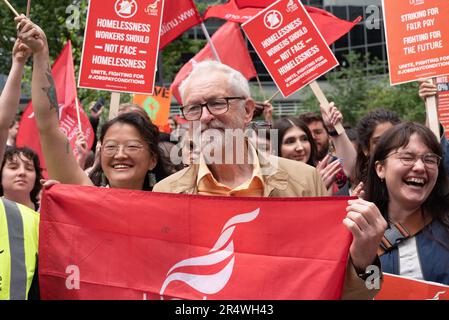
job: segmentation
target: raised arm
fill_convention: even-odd
[[[335,147],[335,153],[338,158],[342,159],[342,163],[345,174],[349,177],[353,177],[356,163],[357,154],[355,149],[348,137],[345,131],[342,134],[333,136],[331,134],[331,139]],[[321,111],[324,123],[330,132],[335,131],[334,126],[337,122],[342,122],[342,115],[332,101],[329,106],[330,110],[328,114],[321,105]]]
[[[45,34],[40,27],[36,25],[24,16],[14,18],[19,28],[19,39],[29,46],[33,54],[32,98],[35,117],[40,136],[42,148],[50,178],[67,184],[92,185],[92,183],[79,166],[74,156],[67,138],[59,129],[59,112],[58,103],[55,86],[51,71],[48,46]]]
[[[9,132],[9,127],[15,119],[20,102],[21,88],[21,82],[26,61],[31,55],[31,50],[22,42],[18,39],[15,43],[13,49],[13,56],[11,69],[0,99],[0,162],[3,158],[4,152]]]

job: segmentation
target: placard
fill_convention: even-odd
[[[152,94],[156,69],[159,40],[164,0],[91,0],[89,6],[79,78],[79,87],[111,91],[133,93]]]
[[[449,7],[449,1],[435,0],[383,0],[384,18],[390,74],[390,81],[392,85],[415,81],[424,78],[430,78],[449,74],[449,31],[448,27]]]
[[[285,98],[307,85],[338,65],[338,62],[304,7],[299,0],[279,0],[242,25],[244,31],[282,94]]]

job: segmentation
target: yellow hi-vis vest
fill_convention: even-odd
[[[39,214],[33,210],[27,207],[1,197],[0,206],[0,300],[24,300],[28,298],[28,294],[37,265],[38,242],[39,222]]]

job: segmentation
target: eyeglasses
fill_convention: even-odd
[[[415,165],[419,158],[421,160],[425,166],[429,169],[437,169],[439,165],[442,158],[439,156],[433,153],[420,154],[406,153],[396,152],[386,156],[388,157],[397,154],[398,159],[400,160],[403,165],[412,167],[411,166]]]
[[[182,113],[184,118],[189,121],[195,121],[200,119],[202,115],[202,111],[205,106],[209,113],[213,115],[220,115],[225,113],[230,109],[229,100],[244,100],[247,98],[241,97],[225,97],[216,99],[200,104],[195,104],[183,106],[181,108]]]
[[[109,141],[111,142],[106,142],[101,148],[105,156],[111,157],[115,156],[121,147],[123,147],[124,152],[128,155],[130,156],[134,156],[140,153],[145,148],[143,145],[136,141],[131,141],[127,142],[124,144],[119,144],[115,142]]]

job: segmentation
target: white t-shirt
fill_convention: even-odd
[[[416,237],[412,237],[402,242],[398,245],[399,257],[399,274],[405,276],[420,280],[424,280],[421,265],[419,260],[416,241]]]

